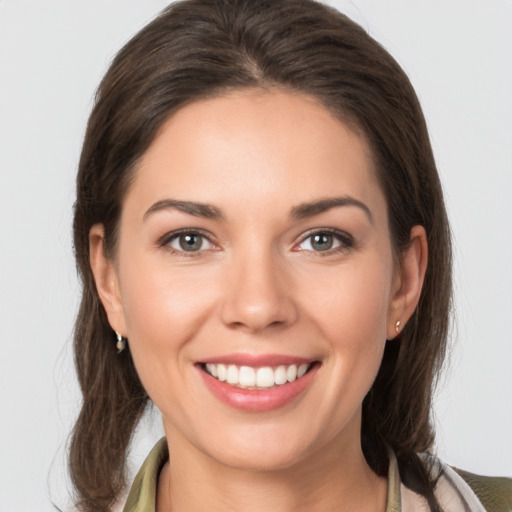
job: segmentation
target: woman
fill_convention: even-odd
[[[430,415],[432,388],[444,358],[451,300],[451,259],[449,230],[440,186],[422,113],[409,81],[394,60],[358,26],[337,12],[310,0],[189,0],[171,6],[123,47],[102,82],[88,126],[79,169],[74,227],[76,255],[83,281],[83,297],[75,331],[76,363],[84,399],[70,448],[70,466],[81,510],[108,510],[124,488],[126,454],[132,433],[150,400],[161,410],[166,438],[155,447],[133,485],[124,510],[328,510],[401,510],[419,510],[426,502],[431,510],[484,510],[465,480],[429,456],[434,438]],[[507,482],[492,480],[483,491],[496,500]]]

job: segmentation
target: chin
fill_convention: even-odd
[[[264,448],[256,447],[250,450],[233,448],[228,452],[214,454],[217,461],[225,466],[233,469],[254,472],[267,472],[285,470],[299,464],[306,458],[305,454],[297,450],[290,449],[284,451],[281,446],[276,449],[269,447]],[[226,450],[230,449],[226,446]]]
[[[290,468],[304,461],[313,452],[318,441],[313,435],[307,437],[302,429],[291,429],[281,425],[260,425],[241,428],[232,428],[218,442],[205,441],[201,449],[208,457],[229,468],[257,472],[279,471]]]

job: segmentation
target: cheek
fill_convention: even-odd
[[[132,250],[130,257],[120,263],[120,281],[122,285],[121,293],[129,346],[139,376],[150,397],[157,403],[161,394],[171,386],[176,391],[184,385],[187,377],[186,368],[190,361],[189,354],[195,335],[210,315],[213,302],[212,290],[204,287],[205,277],[195,272],[180,272],[170,268],[165,258],[151,258]]]
[[[388,310],[390,305],[392,265],[386,261],[377,257],[360,263],[346,266],[333,272],[325,272],[323,276],[316,276],[316,282],[304,283],[305,290],[309,290],[309,308],[317,324],[323,328],[328,334],[329,339],[337,340],[341,343],[352,344],[351,340],[358,341],[357,345],[363,348],[374,340],[385,340]]]
[[[199,266],[182,269],[170,265],[169,256],[163,252],[157,255],[149,252],[134,250],[126,253],[131,255],[120,263],[120,281],[122,285],[121,293],[127,328],[127,335],[131,338],[153,344],[161,343],[167,347],[175,342],[179,343],[178,337],[187,338],[200,323],[201,319],[208,311],[211,300],[212,290],[204,284],[209,282]]]
[[[309,312],[312,323],[321,330],[320,336],[325,342],[330,355],[328,362],[329,385],[324,388],[320,400],[327,409],[333,403],[346,405],[332,410],[333,420],[330,424],[333,428],[349,416],[357,410],[374,381],[380,366],[386,341],[387,316],[390,298],[391,274],[391,266],[376,257],[371,264],[347,266],[346,270],[338,272],[335,278],[322,280],[322,291],[315,287],[316,293],[311,296]]]
[[[189,397],[197,384],[191,377],[190,366],[191,359],[190,355],[196,333],[204,323],[206,306],[197,299],[197,283],[188,286],[180,280],[164,277],[154,270],[144,274],[139,273],[125,289],[125,313],[127,317],[128,343],[135,367],[143,386],[151,400],[164,416],[173,418],[173,422],[182,423],[182,429],[193,421],[189,407],[182,397]],[[206,301],[205,295],[198,294],[202,301]]]

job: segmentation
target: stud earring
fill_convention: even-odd
[[[395,326],[396,333],[399,334],[400,330],[401,322],[398,320],[397,319]]]
[[[117,339],[116,346],[118,354],[122,352],[126,347],[126,341],[121,334],[116,331],[115,331]]]

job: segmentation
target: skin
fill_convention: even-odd
[[[103,255],[103,226],[95,225],[90,232],[91,264],[111,327],[128,338],[130,351],[145,389],[161,413],[172,458],[159,477],[157,511],[234,510],[267,511],[386,510],[387,482],[370,471],[360,445],[361,403],[376,377],[386,340],[396,336],[395,321],[405,324],[417,304],[426,267],[427,249],[424,229],[416,225],[411,232],[411,243],[397,265],[391,249],[386,201],[375,176],[371,153],[364,139],[331,115],[311,97],[274,90],[248,90],[190,104],[168,119],[143,157],[123,204],[117,253],[111,261]],[[204,384],[196,363],[207,358],[242,352],[252,354],[284,354],[318,360],[320,367],[304,393],[278,410],[254,413],[239,410],[219,401]],[[210,219],[156,204],[169,199],[213,205],[223,217]],[[355,199],[364,205],[350,204],[299,217],[291,215],[300,205],[338,197]],[[206,234],[199,252],[184,252],[173,233],[181,228]],[[333,249],[318,251],[310,244],[312,232],[340,231],[342,238],[333,237]]]

